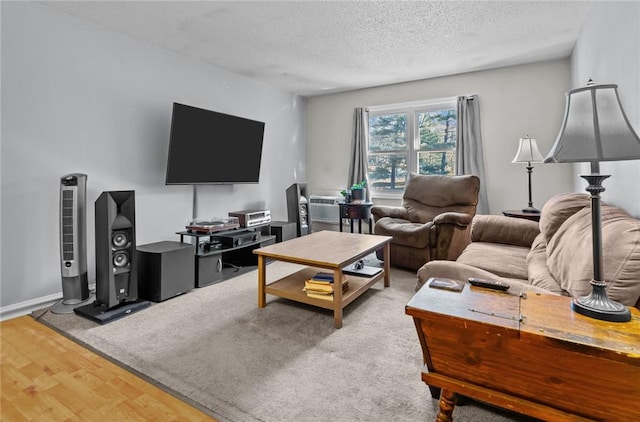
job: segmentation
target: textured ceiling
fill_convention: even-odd
[[[566,57],[570,54],[591,2],[574,1],[245,1],[52,1],[45,4],[179,53],[282,88],[301,95],[316,95],[505,66]]]

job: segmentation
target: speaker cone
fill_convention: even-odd
[[[129,242],[128,236],[126,232],[121,231],[117,231],[112,234],[112,245],[117,248],[123,248],[127,246]]]
[[[307,213],[307,208],[306,204],[301,204],[300,207],[300,214],[304,214],[303,215]]]
[[[119,251],[113,254],[113,263],[114,267],[119,268],[126,267],[129,263],[129,255],[127,251]]]

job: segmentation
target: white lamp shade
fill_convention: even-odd
[[[536,139],[526,137],[524,138],[520,138],[519,142],[519,146],[516,154],[512,162],[513,163],[523,163],[538,162],[542,162],[543,158],[541,154],[538,149]]]
[[[640,159],[640,139],[631,126],[621,106],[617,91],[617,85],[590,85],[567,92],[565,113],[561,129],[553,146],[544,162],[592,162]]]

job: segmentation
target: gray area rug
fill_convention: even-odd
[[[434,421],[438,402],[431,398],[428,387],[421,381],[422,354],[413,320],[404,313],[404,307],[413,295],[416,278],[414,272],[392,269],[390,288],[384,288],[382,280],[344,310],[343,329],[334,329],[332,312],[267,295],[267,307],[257,308],[257,274],[255,270],[218,284],[194,290],[105,325],[99,325],[76,315],[43,314],[40,320],[117,362],[132,369],[158,385],[181,396],[221,421],[247,422],[320,421]],[[522,421],[526,418],[472,402],[454,409],[455,421]],[[301,267],[275,261],[266,269],[270,281]]]

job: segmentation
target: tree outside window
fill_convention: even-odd
[[[369,123],[368,165],[369,187],[372,193],[383,194],[379,196],[397,196],[402,193],[409,172],[424,174],[436,174],[451,175],[455,174],[455,160],[457,119],[455,101],[439,102],[433,104],[425,103],[403,108],[397,106],[387,109],[379,107],[370,112]]]

